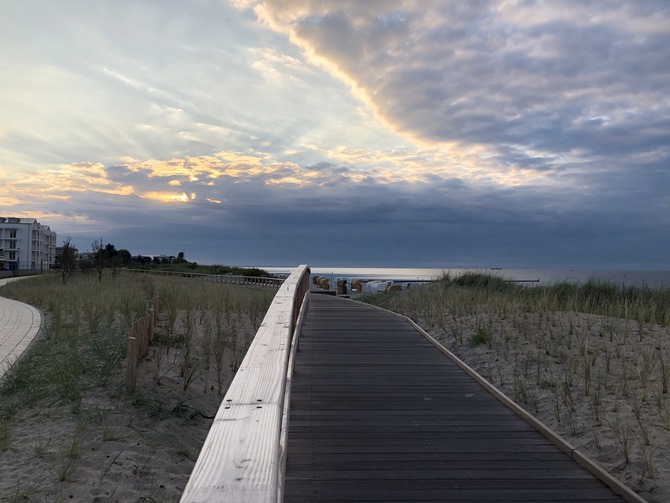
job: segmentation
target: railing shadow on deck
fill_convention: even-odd
[[[301,264],[281,285],[246,355],[219,408],[181,499],[182,503],[214,501],[239,502],[280,502],[282,495],[282,472],[284,463],[283,428],[286,414],[287,378],[294,334],[309,291],[309,267]]]

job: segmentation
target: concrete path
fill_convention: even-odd
[[[41,326],[41,316],[38,310],[29,305],[5,298],[0,296],[0,380],[9,367],[22,353],[29,345],[38,332]],[[25,278],[8,278],[0,280],[0,287],[12,281]]]

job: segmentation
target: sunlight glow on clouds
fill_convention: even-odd
[[[74,235],[84,244],[103,235],[136,252],[170,252],[164,247],[188,245],[205,260],[300,263],[308,260],[426,264],[494,262],[498,264],[576,263],[670,267],[665,251],[670,245],[670,146],[670,69],[668,62],[670,7],[666,0],[591,2],[568,0],[446,2],[442,0],[248,0],[148,3],[86,2],[8,2],[0,19],[3,76],[0,80],[0,214],[38,217],[62,235]],[[315,240],[322,232],[344,239]]]
[[[166,203],[176,202],[177,203],[185,203],[196,199],[195,194],[188,195],[184,193],[178,194],[179,193],[156,192],[147,192],[143,193],[141,197],[144,198],[161,202]]]
[[[615,110],[621,124],[633,133],[646,115],[658,113],[659,105],[667,115],[670,107],[656,76],[642,82],[635,75],[640,64],[655,72],[665,64],[667,53],[660,50],[658,38],[667,34],[667,3],[653,2],[645,8],[625,2],[612,2],[605,11],[579,2],[499,2],[447,3],[437,0],[368,2],[295,0],[283,1],[255,1],[253,10],[260,20],[279,32],[286,33],[307,55],[347,83],[387,124],[425,146],[439,147],[445,142],[462,146],[478,144],[526,145],[547,153],[565,153],[563,137],[552,133],[559,126],[590,150],[604,147],[601,131],[583,122]],[[646,148],[646,135],[653,135],[653,128],[647,128],[647,133],[635,134],[628,143],[629,148]],[[631,71],[622,80],[621,69]]]
[[[280,82],[287,78],[295,78],[294,72],[301,71],[305,69],[303,64],[298,59],[280,53],[274,49],[268,48],[254,50],[255,61],[250,66],[259,71],[269,80],[275,80]]]

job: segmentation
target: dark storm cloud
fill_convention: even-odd
[[[161,205],[138,197],[110,196],[110,204],[98,208],[103,229],[111,228],[105,222],[116,222],[118,226],[103,238],[135,253],[176,253],[183,249],[191,259],[209,262],[247,264],[294,264],[306,261],[315,265],[371,265],[409,263],[428,266],[570,266],[577,262],[584,263],[584,255],[597,256],[598,265],[616,267],[626,262],[633,252],[639,265],[663,263],[665,249],[670,243],[662,228],[643,220],[651,205],[639,206],[631,211],[637,222],[632,225],[630,204],[637,196],[614,195],[596,191],[587,198],[576,192],[553,194],[537,189],[508,189],[486,190],[459,180],[449,180],[423,185],[417,198],[416,188],[399,183],[385,185],[367,181],[355,187],[343,181],[308,189],[273,186],[251,179],[222,185],[217,189],[226,196],[222,204],[214,204],[201,198],[179,205]],[[116,199],[124,202],[119,207],[113,203]],[[96,204],[95,197],[88,204]]]

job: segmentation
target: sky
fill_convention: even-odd
[[[666,0],[588,2],[573,0],[161,0],[29,0],[3,1],[0,29],[0,216],[34,217],[85,252],[96,239],[136,254],[179,254],[203,264],[275,266],[481,267],[670,270],[670,3]]]

